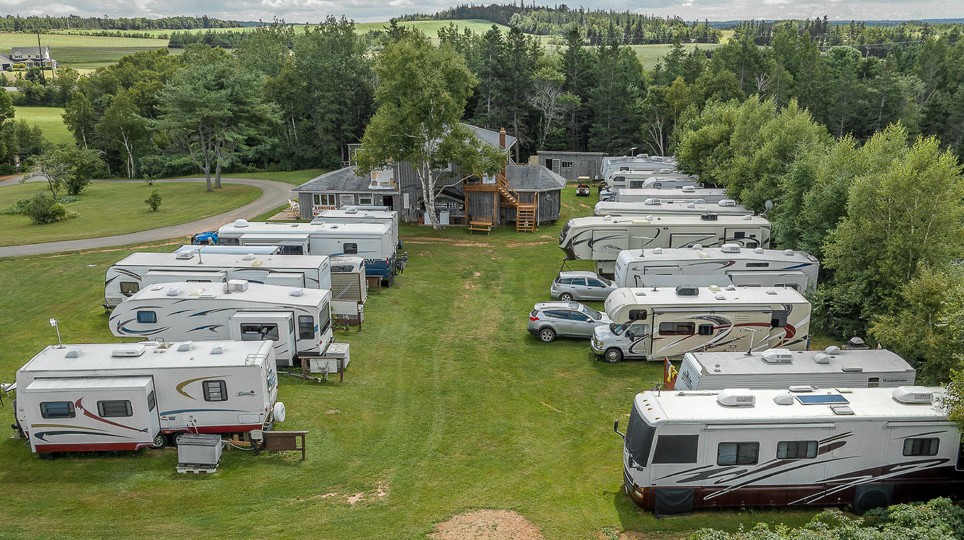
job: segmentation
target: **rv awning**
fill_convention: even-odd
[[[309,233],[282,234],[260,233],[250,233],[248,234],[243,234],[240,239],[242,244],[249,242],[264,243],[269,243],[281,245],[290,244],[299,244],[306,243],[309,239]]]
[[[152,377],[138,376],[136,377],[89,377],[67,378],[50,378],[36,379],[29,384],[25,390],[26,392],[41,391],[66,391],[88,389],[105,389],[112,388],[116,389],[147,388],[151,386]]]

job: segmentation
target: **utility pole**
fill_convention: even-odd
[[[38,43],[38,54],[40,61],[40,69],[42,84],[46,87],[46,79],[44,71],[44,63],[43,50],[41,44],[40,38],[40,34],[39,29],[37,33]],[[52,62],[51,64],[51,70],[52,68]]]

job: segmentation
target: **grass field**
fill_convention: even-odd
[[[50,48],[51,54],[59,63],[78,69],[93,69],[113,64],[123,57],[137,52],[167,47],[167,40],[157,39],[105,37],[82,35],[50,34],[41,34],[41,44]],[[0,32],[0,51],[8,51],[10,47],[33,46],[37,43],[37,35],[17,33]]]
[[[526,333],[526,316],[535,301],[547,299],[549,282],[559,268],[558,232],[568,216],[591,214],[591,206],[565,191],[563,219],[530,235],[503,228],[488,236],[473,236],[455,226],[441,233],[407,225],[401,230],[411,261],[395,286],[369,297],[363,331],[336,331],[336,340],[351,343],[352,362],[344,382],[314,383],[282,377],[280,394],[289,411],[281,429],[309,431],[306,462],[292,455],[227,452],[217,475],[177,475],[175,450],[60,457],[49,462],[34,457],[22,440],[0,439],[0,465],[4,489],[0,491],[0,514],[5,536],[20,538],[91,537],[310,537],[332,539],[420,539],[451,516],[477,508],[513,509],[535,523],[548,539],[615,538],[619,530],[641,531],[644,539],[676,538],[703,525],[731,529],[761,520],[802,524],[814,511],[727,511],[661,519],[636,508],[621,491],[621,440],[611,432],[613,418],[624,419],[634,394],[658,381],[662,366],[639,362],[608,365],[591,358],[586,341],[566,340],[544,345]],[[47,318],[58,317],[64,342],[112,342],[101,306],[106,266],[132,252],[129,248],[86,253],[0,260],[0,286],[10,293],[0,305],[4,331],[0,336],[0,381],[12,381],[16,369],[43,347],[57,340]],[[0,409],[5,425],[13,418],[10,405]]]
[[[64,109],[56,107],[33,107],[17,106],[15,109],[15,119],[21,119],[40,127],[44,137],[49,141],[56,144],[65,143],[71,143],[75,140],[64,123],[63,116]]]
[[[203,184],[191,183],[157,183],[153,188],[144,183],[92,183],[76,201],[68,204],[68,208],[79,213],[79,217],[48,225],[33,225],[25,215],[0,215],[0,246],[48,242],[124,234],[188,222],[219,214],[248,203],[260,196],[260,190],[250,186],[226,184],[223,189],[210,193],[205,192]],[[8,208],[20,199],[28,198],[45,188],[45,184],[32,182],[25,184],[0,188],[0,208]],[[156,187],[164,199],[158,212],[150,212],[144,201]]]

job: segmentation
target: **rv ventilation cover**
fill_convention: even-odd
[[[697,206],[697,204],[695,202],[691,202],[686,205],[687,208],[696,208]]]
[[[774,403],[778,405],[792,405],[794,402],[794,398],[792,394],[788,392],[776,395],[773,399]]]
[[[662,254],[663,252],[662,248],[653,248],[652,253],[655,254]]]
[[[792,256],[794,255],[794,251],[790,249],[787,249],[782,253],[786,256]]]
[[[765,250],[761,247],[758,247],[754,249],[754,253],[757,254],[764,254]]]
[[[717,404],[728,407],[753,407],[755,404],[755,397],[749,389],[726,389],[720,391],[717,397]]]
[[[172,297],[180,295],[181,291],[181,289],[177,287],[172,287],[166,291],[166,296],[168,296]]]
[[[111,355],[114,357],[140,357],[144,352],[146,347],[142,344],[130,344],[128,345],[121,345],[114,349]]]
[[[692,285],[678,285],[675,290],[678,296],[699,296],[699,287]]]
[[[192,342],[188,341],[189,342],[184,342],[179,344],[177,348],[178,353],[179,352],[188,352],[192,350]]]
[[[220,346],[216,346],[211,349],[210,354],[213,355],[219,355],[223,354],[224,349]]]
[[[697,250],[702,250],[703,248],[704,247],[700,244],[694,244],[692,247],[692,249]]]
[[[824,349],[824,353],[832,356],[841,354],[841,349],[836,346],[832,345]]]
[[[187,250],[183,251],[176,252],[176,260],[188,260],[193,258],[195,254],[195,250]]]
[[[736,201],[732,199],[723,199],[719,201],[718,205],[721,207],[735,207],[736,205]]]
[[[894,389],[892,395],[895,400],[901,403],[910,404],[930,404],[933,400],[933,393],[929,388],[920,386],[902,386]]]
[[[81,352],[79,349],[69,349],[65,355],[65,358],[76,358],[80,356]]]
[[[248,221],[244,219],[238,219],[233,223],[234,227],[238,228],[242,228],[250,226],[249,225]]]
[[[813,360],[817,364],[829,364],[831,360],[831,355],[824,353],[819,353],[814,356]]]
[[[726,243],[721,246],[720,249],[722,253],[739,253],[741,249],[740,244],[730,243]]]
[[[304,293],[303,289],[299,288],[294,288],[296,289],[292,289],[289,293],[290,296],[295,297],[299,297],[303,295]]]
[[[701,220],[706,221],[714,221],[718,220],[718,216],[715,214],[702,214],[701,216]]]
[[[656,198],[649,198],[644,201],[644,205],[661,205],[662,201],[660,199]]]
[[[249,285],[248,280],[229,280],[227,284],[228,292],[234,293],[237,292],[243,292],[247,290]]]
[[[742,218],[743,220],[748,221],[752,220],[752,217],[754,216],[748,215],[744,215]]]
[[[781,364],[792,363],[792,354],[790,350],[785,348],[779,348],[777,349],[767,349],[762,352],[762,356],[765,362],[772,364]]]

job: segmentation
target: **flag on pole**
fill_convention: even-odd
[[[675,386],[675,381],[679,371],[675,368],[669,360],[668,357],[664,357],[664,388],[668,390],[673,390]]]

